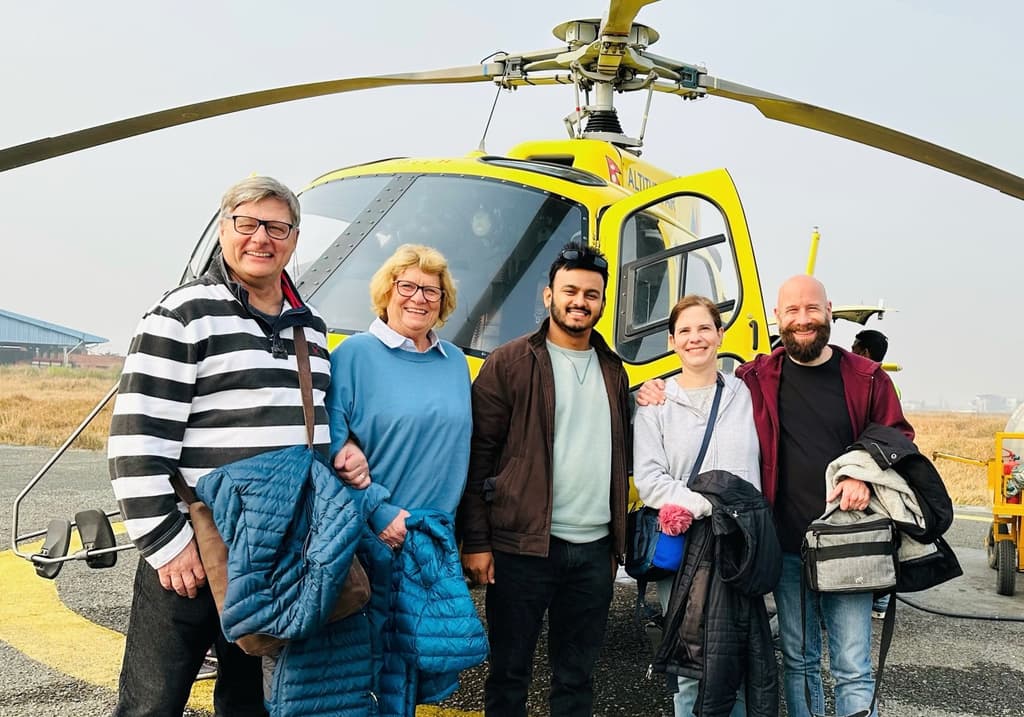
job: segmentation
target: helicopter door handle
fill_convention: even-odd
[[[754,319],[751,319],[748,324],[752,331],[753,336],[752,345],[752,350],[756,352],[758,348],[759,342],[758,322]]]

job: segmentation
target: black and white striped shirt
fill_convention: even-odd
[[[168,478],[177,469],[192,486],[207,472],[234,461],[271,450],[307,443],[292,332],[303,325],[309,348],[316,422],[314,442],[323,451],[330,443],[324,397],[331,380],[324,319],[301,300],[287,275],[281,275],[286,307],[272,329],[249,309],[246,290],[229,279],[222,258],[201,278],[172,290],[144,315],[133,338],[120,381],[108,444],[108,461],[113,487],[128,534],[154,569],[166,564],[185,548],[192,535],[184,504],[178,502]]]

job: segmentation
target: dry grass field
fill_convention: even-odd
[[[116,382],[120,373],[115,370],[93,369],[74,369],[57,367],[39,368],[27,366],[0,366],[0,444],[30,445],[59,447]],[[111,401],[74,443],[73,447],[96,450],[105,449],[113,401]]]
[[[117,380],[117,372],[109,370],[19,367],[0,366],[0,444],[59,446]],[[993,434],[1004,428],[1007,417],[1002,415],[983,415],[960,413],[918,413],[907,416],[917,431],[917,443],[923,453],[930,456],[934,450],[984,460],[991,458],[994,451]],[[991,504],[984,469],[941,459],[936,464],[957,504],[985,506]],[[74,447],[97,450],[104,449],[110,418],[110,404],[74,443]]]
[[[995,456],[994,433],[1004,430],[1009,416],[1000,414],[991,415],[968,413],[928,413],[908,413],[908,419],[916,430],[916,442],[921,452],[930,457],[936,451],[987,461]],[[939,459],[936,465],[955,503],[962,505],[992,506],[992,497],[987,486],[987,474],[985,468]]]

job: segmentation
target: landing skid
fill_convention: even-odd
[[[51,520],[46,529],[19,534],[21,503],[118,391],[115,384],[16,497],[13,507],[12,536],[12,553],[31,562],[39,576],[51,580],[57,577],[66,561],[84,560],[90,568],[107,568],[116,565],[116,552],[133,549],[133,544],[117,545],[110,518],[119,515],[118,511],[105,512],[98,509],[83,510],[76,513],[73,521],[58,517]],[[34,552],[24,552],[19,546],[27,541],[36,540],[45,535],[41,548]],[[73,551],[72,529],[76,529],[82,546]]]

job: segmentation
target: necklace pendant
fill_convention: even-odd
[[[582,386],[586,379],[593,357],[593,352],[590,352],[587,357],[587,360],[583,368],[582,375],[579,369],[576,360],[572,357],[566,354],[562,354],[572,367],[577,380],[578,384]]]

